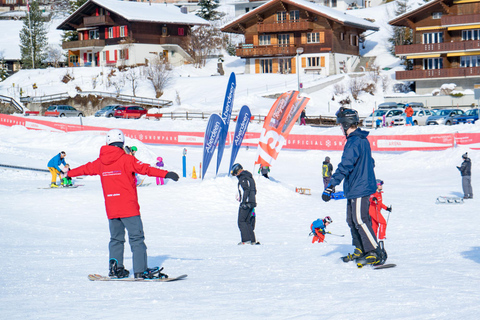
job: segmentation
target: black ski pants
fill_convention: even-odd
[[[371,218],[369,212],[369,196],[359,198],[347,199],[347,223],[350,228],[352,236],[352,243],[356,248],[360,248],[365,253],[376,249],[378,245],[376,237],[372,227]]]
[[[255,244],[256,240],[254,231],[255,225],[255,216],[251,216],[252,210],[253,209],[242,209],[240,206],[238,214],[238,225],[241,235],[241,241],[244,242],[250,241]]]

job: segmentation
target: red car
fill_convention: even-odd
[[[137,119],[141,117],[142,116],[147,114],[147,110],[145,108],[138,106],[121,106],[116,109],[114,115],[115,118],[133,118]]]

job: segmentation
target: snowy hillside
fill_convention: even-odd
[[[254,173],[258,189],[256,234],[261,246],[236,246],[240,239],[237,223],[236,179],[225,175],[230,151],[226,150],[219,176],[215,179],[211,172],[204,181],[187,178],[156,187],[154,178],[146,178],[151,185],[138,189],[150,266],[161,265],[169,275],[189,274],[186,280],[169,283],[133,283],[89,282],[87,273],[107,273],[109,232],[99,177],[86,177],[75,182],[85,185],[76,189],[37,189],[49,185],[50,174],[0,168],[0,244],[3,260],[0,266],[0,313],[4,319],[339,319],[477,319],[480,295],[478,227],[480,220],[476,198],[461,205],[435,205],[435,198],[440,195],[461,195],[461,178],[456,168],[467,149],[457,148],[438,152],[375,153],[376,177],[385,180],[383,202],[393,206],[388,222],[386,246],[389,256],[388,262],[398,264],[396,268],[378,271],[343,263],[338,258],[352,250],[349,230],[345,222],[345,200],[323,202],[320,164],[328,154],[335,168],[341,157],[341,152],[297,151],[282,150],[268,180]],[[45,169],[49,159],[61,150],[67,151],[67,161],[74,167],[96,158],[105,138],[91,133],[55,133],[0,126],[0,163]],[[157,156],[162,156],[167,169],[182,173],[181,160],[183,147],[151,146],[129,138],[126,144],[139,146],[138,159],[153,164]],[[334,222],[327,230],[346,237],[327,236],[324,244],[312,244],[308,233],[312,221],[330,214]],[[252,171],[256,149],[241,149],[237,160]],[[479,153],[469,150],[473,163],[473,190],[480,190]],[[187,159],[188,175],[201,160],[201,148],[188,148]],[[312,188],[311,197],[294,193],[295,187]],[[131,268],[131,255],[127,244],[126,251],[126,268]]]

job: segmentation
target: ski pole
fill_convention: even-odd
[[[336,234],[334,234],[330,232],[325,232],[328,234],[340,237],[344,237],[344,235]]]
[[[386,223],[388,226],[389,215],[390,217],[391,210],[390,211],[389,212]],[[392,206],[390,206],[390,209],[391,209],[392,209]]]

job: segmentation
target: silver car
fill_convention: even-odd
[[[436,112],[435,115],[433,115],[427,118],[427,120],[426,124],[429,125],[452,125],[453,123],[453,117],[457,116],[464,115],[464,111],[459,109],[441,109]]]
[[[422,108],[412,108],[414,111],[412,118],[414,125],[426,125],[426,121],[429,117],[433,115],[433,114],[430,110]],[[406,116],[404,112],[401,116],[395,117],[393,119],[395,125],[405,125],[406,123]]]
[[[45,112],[45,116],[49,116],[68,117],[83,117],[84,115],[82,112],[69,105],[50,105]]]
[[[116,109],[121,106],[119,105],[108,105],[95,113],[95,117],[113,117]]]

